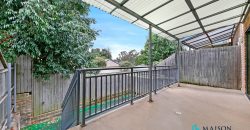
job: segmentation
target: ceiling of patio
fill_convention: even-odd
[[[150,24],[154,33],[164,37],[170,40],[180,40],[184,44],[195,49],[205,47],[213,47],[220,44],[227,43],[233,36],[239,23],[244,21],[246,12],[249,12],[249,6],[250,0],[83,0],[83,1],[117,17],[148,30]]]

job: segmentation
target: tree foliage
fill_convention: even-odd
[[[154,62],[158,62],[166,58],[175,52],[177,48],[177,43],[172,42],[169,40],[156,35],[152,35],[152,43],[153,47],[152,52],[152,61]],[[149,43],[148,39],[145,45],[143,51],[142,49],[140,55],[136,57],[136,65],[138,65],[143,64],[148,65],[149,61],[148,56],[149,58],[149,53],[148,55],[149,49]]]
[[[10,62],[10,61],[14,62],[16,57],[23,55],[28,55],[32,57],[33,63],[34,75],[40,77],[47,77],[51,74],[56,73],[68,74],[77,68],[90,66],[91,57],[90,57],[88,49],[92,46],[92,42],[97,34],[97,32],[91,29],[90,25],[96,21],[88,17],[89,7],[88,5],[77,0],[69,0],[65,1],[57,0],[1,0],[0,3],[1,7],[0,12],[0,49],[3,53],[6,59]]]
[[[100,67],[102,67],[100,68],[106,67],[106,61],[104,57],[100,57],[98,56],[94,58],[93,63],[94,65],[91,67],[97,67],[95,68]]]
[[[133,67],[135,65],[131,63],[132,62],[127,61],[123,61],[120,63],[120,67]]]
[[[106,59],[112,59],[112,55],[111,54],[110,49],[104,49],[96,48],[91,50],[92,54],[96,56],[103,57]]]
[[[136,50],[132,50],[128,52],[126,51],[124,51],[120,52],[118,58],[115,60],[121,65],[126,63],[126,65],[128,61],[131,65],[131,66],[135,65],[135,62],[136,58],[139,54]],[[129,66],[123,66],[126,67],[131,67]]]

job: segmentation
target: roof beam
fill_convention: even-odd
[[[179,40],[179,38],[163,29],[153,23],[146,19],[142,17],[138,14],[127,8],[123,6],[122,6],[117,2],[113,0],[104,0],[107,2],[120,9],[131,15],[140,20],[148,24],[149,25],[150,25],[155,28],[164,33],[165,33],[173,38],[177,40]]]
[[[155,11],[160,8],[172,2],[174,0],[170,0],[166,2],[151,10],[141,16],[142,17],[144,17]],[[131,23],[133,23],[139,20],[137,18],[136,20]]]
[[[182,16],[191,12],[191,10],[187,11],[183,13],[171,18],[161,22],[155,25],[160,25],[172,20]],[[206,6],[218,1],[220,0],[213,0],[211,1],[206,3],[195,8],[195,10],[199,9]]]
[[[122,6],[128,2],[130,0],[124,0],[119,4]],[[109,13],[111,14],[118,8],[116,7]]]
[[[201,22],[199,17],[193,5],[190,0],[185,0],[188,6],[192,12],[195,18],[199,24],[203,32],[204,33],[205,33],[211,43],[211,46],[213,44],[211,39],[207,33],[202,23]]]
[[[202,20],[218,15],[229,11],[230,11],[241,7],[248,4],[247,2],[242,4],[241,4],[231,7],[227,9],[225,9],[221,11],[215,13],[204,17],[199,19]],[[192,21],[182,25],[166,30],[169,31],[180,28],[181,27],[191,24],[196,22],[196,20]]]

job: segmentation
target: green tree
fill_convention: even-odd
[[[21,55],[29,55],[33,58],[34,75],[38,77],[47,77],[51,74],[56,73],[68,74],[77,68],[90,66],[91,57],[88,50],[92,46],[92,42],[98,33],[89,27],[96,21],[88,17],[89,7],[86,3],[81,2],[77,0],[69,0],[65,1],[57,0],[1,0],[0,3],[1,7],[0,12],[0,43],[1,41],[0,49],[3,53],[6,59],[13,62],[15,58]]]
[[[94,48],[96,49],[92,49],[91,51],[93,55],[106,58],[107,59],[112,59],[112,55],[111,54],[110,49],[106,49]]]
[[[131,62],[127,61],[123,61],[120,63],[120,67],[132,67],[133,65]]]
[[[135,50],[129,50],[131,51],[126,52],[128,51],[124,51],[120,52],[118,58],[117,57],[116,61],[121,64],[124,62],[127,63],[125,62],[130,62],[130,63],[132,66],[136,64],[135,63],[136,57],[140,54]]]
[[[157,62],[166,58],[175,52],[177,48],[177,43],[171,41],[167,39],[166,39],[154,34],[153,36],[152,34],[152,43],[153,47],[152,52],[152,58],[153,62]],[[148,39],[145,45],[143,51],[142,49],[140,55],[136,57],[136,65],[143,64],[148,65],[149,59],[148,60],[149,53],[148,55],[149,47],[149,43]]]
[[[100,68],[105,67],[106,67],[106,61],[104,57],[95,57],[93,61],[94,65],[94,67],[102,67]]]

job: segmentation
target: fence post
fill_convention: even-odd
[[[14,63],[14,82],[13,80],[14,84],[14,111],[16,114],[16,63]]]
[[[77,112],[77,120],[76,121],[77,125],[79,125],[80,113],[79,114],[80,110],[80,72],[78,69],[76,73],[77,73],[77,90],[76,88],[77,92],[77,96],[76,94],[77,98],[76,96],[77,99],[76,100],[77,104],[76,102],[77,106],[77,110],[76,108]]]
[[[7,81],[7,95],[8,93],[7,100],[7,127],[10,128],[11,120],[11,63],[8,63],[7,68],[8,66]]]
[[[83,79],[82,84],[82,97],[83,95],[82,100],[82,120],[81,127],[82,127],[86,126],[85,121],[85,110],[86,96],[86,72],[87,71],[83,70],[82,75]]]
[[[133,105],[134,91],[134,85],[133,72],[133,68],[131,68],[131,105]]]
[[[154,83],[154,87],[155,85],[154,89],[154,93],[157,94],[156,92],[157,90],[157,74],[156,65],[154,68],[155,75],[154,78],[155,76],[154,80],[155,78]]]

